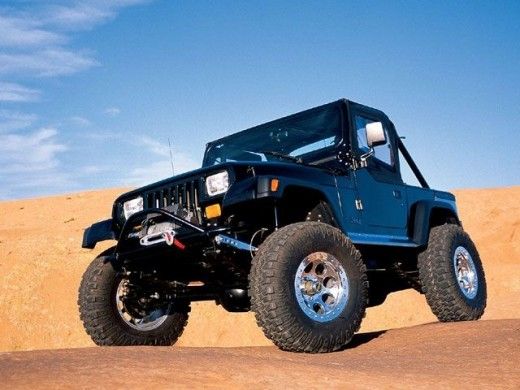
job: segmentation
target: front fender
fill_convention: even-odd
[[[460,225],[460,222],[457,215],[455,201],[441,199],[437,199],[432,201],[420,201],[415,204],[413,208],[413,229],[411,233],[413,240],[418,246],[422,246],[428,243],[430,228],[430,222],[433,209],[441,210],[454,217]]]
[[[106,240],[116,239],[116,234],[113,228],[113,220],[111,219],[98,222],[85,229],[83,237],[82,246],[84,248],[93,249],[98,242]]]

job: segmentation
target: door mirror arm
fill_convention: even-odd
[[[373,147],[369,147],[371,148],[365,153],[360,156],[359,157],[359,163],[360,167],[367,167],[368,161],[368,159],[375,155],[375,151]]]
[[[372,157],[375,153],[374,148],[370,148],[369,151],[361,155],[357,156],[350,152],[344,152],[340,151],[336,157],[339,163],[349,169],[354,171],[358,169],[367,167],[368,159]]]

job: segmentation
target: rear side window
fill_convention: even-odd
[[[386,136],[387,142],[383,145],[376,146],[374,149],[375,154],[371,159],[388,167],[393,169],[395,165],[394,156],[395,156],[390,139],[387,127],[383,124],[384,129]],[[355,118],[355,126],[357,137],[358,148],[360,152],[365,153],[369,151],[369,149],[366,137],[366,125],[376,121],[365,117],[356,115]]]

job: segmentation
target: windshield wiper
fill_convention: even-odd
[[[280,152],[274,151],[261,151],[260,153],[264,154],[265,155],[269,155],[277,157],[291,161],[301,164],[303,164],[303,160],[300,158],[288,155]]]
[[[322,169],[327,171],[334,175],[342,174],[341,173],[342,171],[338,169],[310,163],[305,163],[300,157],[296,157],[285,154],[280,152],[274,151],[262,151],[258,153],[261,153],[265,155],[270,155],[298,163],[307,166]]]

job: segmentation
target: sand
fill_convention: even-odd
[[[494,320],[449,324],[438,323],[374,333],[358,335],[348,349],[335,353],[314,355],[283,352],[273,347],[199,348],[173,347],[109,347],[5,353],[0,354],[0,377],[5,388],[50,388],[227,388],[360,388],[364,389],[383,388],[452,388],[493,389],[506,388],[517,389],[520,384],[520,371],[517,364],[520,359],[520,320]]]
[[[76,302],[78,285],[82,274],[91,260],[111,243],[100,244],[93,250],[80,249],[83,228],[94,222],[109,217],[113,200],[123,189],[79,193],[39,199],[0,202],[0,351],[92,347],[93,343],[84,331],[80,321]],[[488,307],[484,316],[485,321],[520,317],[520,186],[510,188],[456,191],[460,213],[464,226],[476,243],[484,263],[488,285]],[[187,329],[177,345],[187,347],[233,347],[272,346],[257,327],[251,313],[229,313],[209,302],[194,304]],[[411,326],[437,321],[429,309],[423,296],[411,290],[391,294],[383,305],[369,309],[360,332],[370,332]]]

